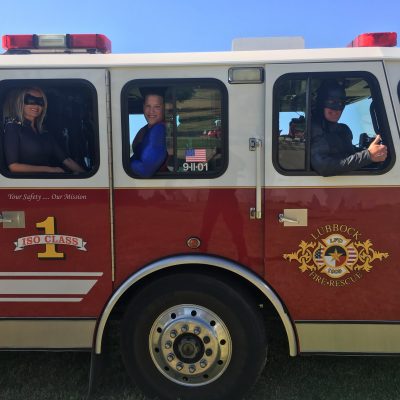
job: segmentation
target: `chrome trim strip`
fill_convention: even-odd
[[[44,295],[48,294],[61,295],[84,295],[88,293],[97,282],[97,280],[89,280],[78,279],[80,280],[60,279],[56,280],[50,279],[35,279],[37,280],[29,279],[0,279],[0,294],[5,295],[19,295],[24,294],[28,295],[31,294]]]
[[[0,298],[0,302],[52,302],[80,302],[84,299],[82,298],[56,298],[58,297],[50,298],[46,298],[36,297],[32,298],[24,297],[19,298],[17,297],[6,297],[4,298]]]
[[[113,152],[112,129],[111,97],[111,86],[110,71],[108,68],[105,72],[105,80],[106,102],[107,135],[108,151],[107,158],[108,156],[108,162],[109,204],[110,228],[111,257],[111,276],[112,282],[115,282],[115,240],[114,238],[115,234],[115,230],[114,223],[115,219],[114,214],[115,214],[114,199],[114,183]]]
[[[90,349],[92,345],[94,330],[95,332],[96,319],[61,320],[44,319],[29,320],[25,319],[21,320],[17,319],[5,319],[0,321],[0,349]]]
[[[290,356],[295,356],[298,352],[295,332],[294,327],[289,316],[286,312],[283,305],[277,296],[270,287],[265,284],[256,274],[231,261],[212,256],[202,255],[179,255],[181,256],[169,257],[150,264],[133,275],[117,289],[107,304],[98,322],[95,338],[94,348],[96,354],[101,354],[102,346],[102,338],[106,323],[114,307],[123,294],[133,285],[140,280],[154,272],[170,267],[191,264],[203,264],[210,265],[233,272],[238,275],[244,278],[260,290],[272,303],[279,315],[284,325],[288,339]]]
[[[299,340],[300,353],[346,353],[395,354],[400,352],[400,324],[392,322],[375,322],[363,323],[351,321],[340,321],[342,322],[331,321],[327,322],[321,321],[300,322],[296,321],[295,324]]]
[[[262,173],[264,170],[262,163],[263,159],[262,152],[263,147],[263,143],[262,139],[256,139],[257,142],[256,147],[256,216],[255,214],[256,219],[262,219],[262,186],[263,180]]]
[[[99,277],[103,275],[103,272],[0,272],[0,277],[7,276],[5,277],[16,276],[27,276],[25,277],[34,276],[40,276],[47,277],[51,276],[70,277],[82,277],[80,276],[87,277],[95,277],[99,276]]]

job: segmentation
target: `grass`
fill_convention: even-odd
[[[246,400],[387,400],[398,399],[400,391],[399,357],[340,357],[322,356],[289,358],[285,343],[281,336],[271,337],[270,344],[269,361],[258,382],[249,392]],[[2,352],[0,356],[0,400],[81,400],[87,396],[90,354],[84,353]],[[123,368],[120,358],[114,355],[106,360],[101,381],[91,399],[96,400],[145,400],[144,396],[130,382]]]

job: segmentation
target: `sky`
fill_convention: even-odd
[[[400,0],[305,0],[301,1],[287,0],[115,0],[65,0],[61,1],[51,0],[0,0],[2,20],[0,26],[0,35],[31,33],[103,33],[112,41],[112,53],[190,52],[211,51],[231,51],[232,39],[252,37],[291,36],[303,36],[306,48],[344,47],[360,33],[394,31],[400,35]]]

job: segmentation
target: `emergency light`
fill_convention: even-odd
[[[357,36],[347,47],[395,47],[397,44],[397,32],[381,32],[379,33],[365,33]]]
[[[7,50],[8,53],[15,53],[48,52],[63,52],[67,53],[72,52],[103,53],[111,53],[111,42],[105,35],[99,34],[19,34],[17,35],[4,35],[2,38],[2,47]]]

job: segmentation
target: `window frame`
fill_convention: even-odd
[[[397,90],[398,100],[400,104],[400,82],[399,80],[397,87]]]
[[[228,167],[229,161],[229,151],[228,100],[228,92],[224,83],[216,78],[156,78],[152,79],[133,79],[125,83],[121,91],[121,124],[122,146],[122,161],[123,167],[127,175],[131,178],[140,180],[169,179],[214,179],[219,177],[225,173]],[[129,92],[132,87],[168,87],[184,85],[191,85],[208,85],[213,86],[220,91],[221,97],[221,130],[223,133],[223,138],[221,142],[222,165],[219,171],[198,171],[179,173],[169,171],[167,172],[158,172],[150,178],[146,178],[135,175],[132,171],[129,164],[131,144],[129,134],[129,117],[128,96]],[[173,138],[175,147],[177,136]],[[176,109],[171,111],[175,115]]]
[[[310,139],[311,113],[311,80],[316,79],[321,80],[325,79],[354,78],[362,78],[370,85],[370,89],[373,100],[376,104],[376,112],[380,117],[382,126],[385,133],[384,141],[388,148],[390,156],[390,160],[384,168],[375,170],[364,170],[352,171],[345,173],[339,175],[342,176],[379,175],[387,173],[393,166],[396,160],[396,155],[392,139],[392,135],[385,108],[383,98],[378,79],[371,72],[365,71],[337,71],[333,72],[292,72],[281,75],[275,82],[273,86],[273,105],[272,136],[272,162],[276,171],[282,175],[287,176],[321,176],[311,169],[310,154],[310,148],[311,144]],[[305,161],[306,165],[304,170],[287,170],[281,167],[279,163],[279,135],[275,134],[279,131],[279,104],[278,85],[285,80],[307,80],[305,118],[306,116],[305,141]],[[400,91],[400,82],[399,84],[399,93]]]
[[[4,149],[4,145],[3,140],[0,140],[0,174],[5,177],[13,179],[76,179],[86,179],[91,177],[96,174],[100,166],[99,126],[98,101],[98,96],[96,88],[92,83],[82,78],[52,78],[48,79],[8,79],[0,80],[0,96],[1,108],[0,110],[1,120],[3,120],[3,107],[5,99],[3,93],[4,89],[12,89],[38,86],[45,92],[52,88],[57,88],[59,91],[63,86],[68,87],[72,84],[81,85],[87,87],[92,97],[92,107],[94,128],[93,153],[93,165],[92,169],[78,174],[70,173],[16,173],[10,172],[5,162]],[[1,137],[5,134],[3,129]]]

